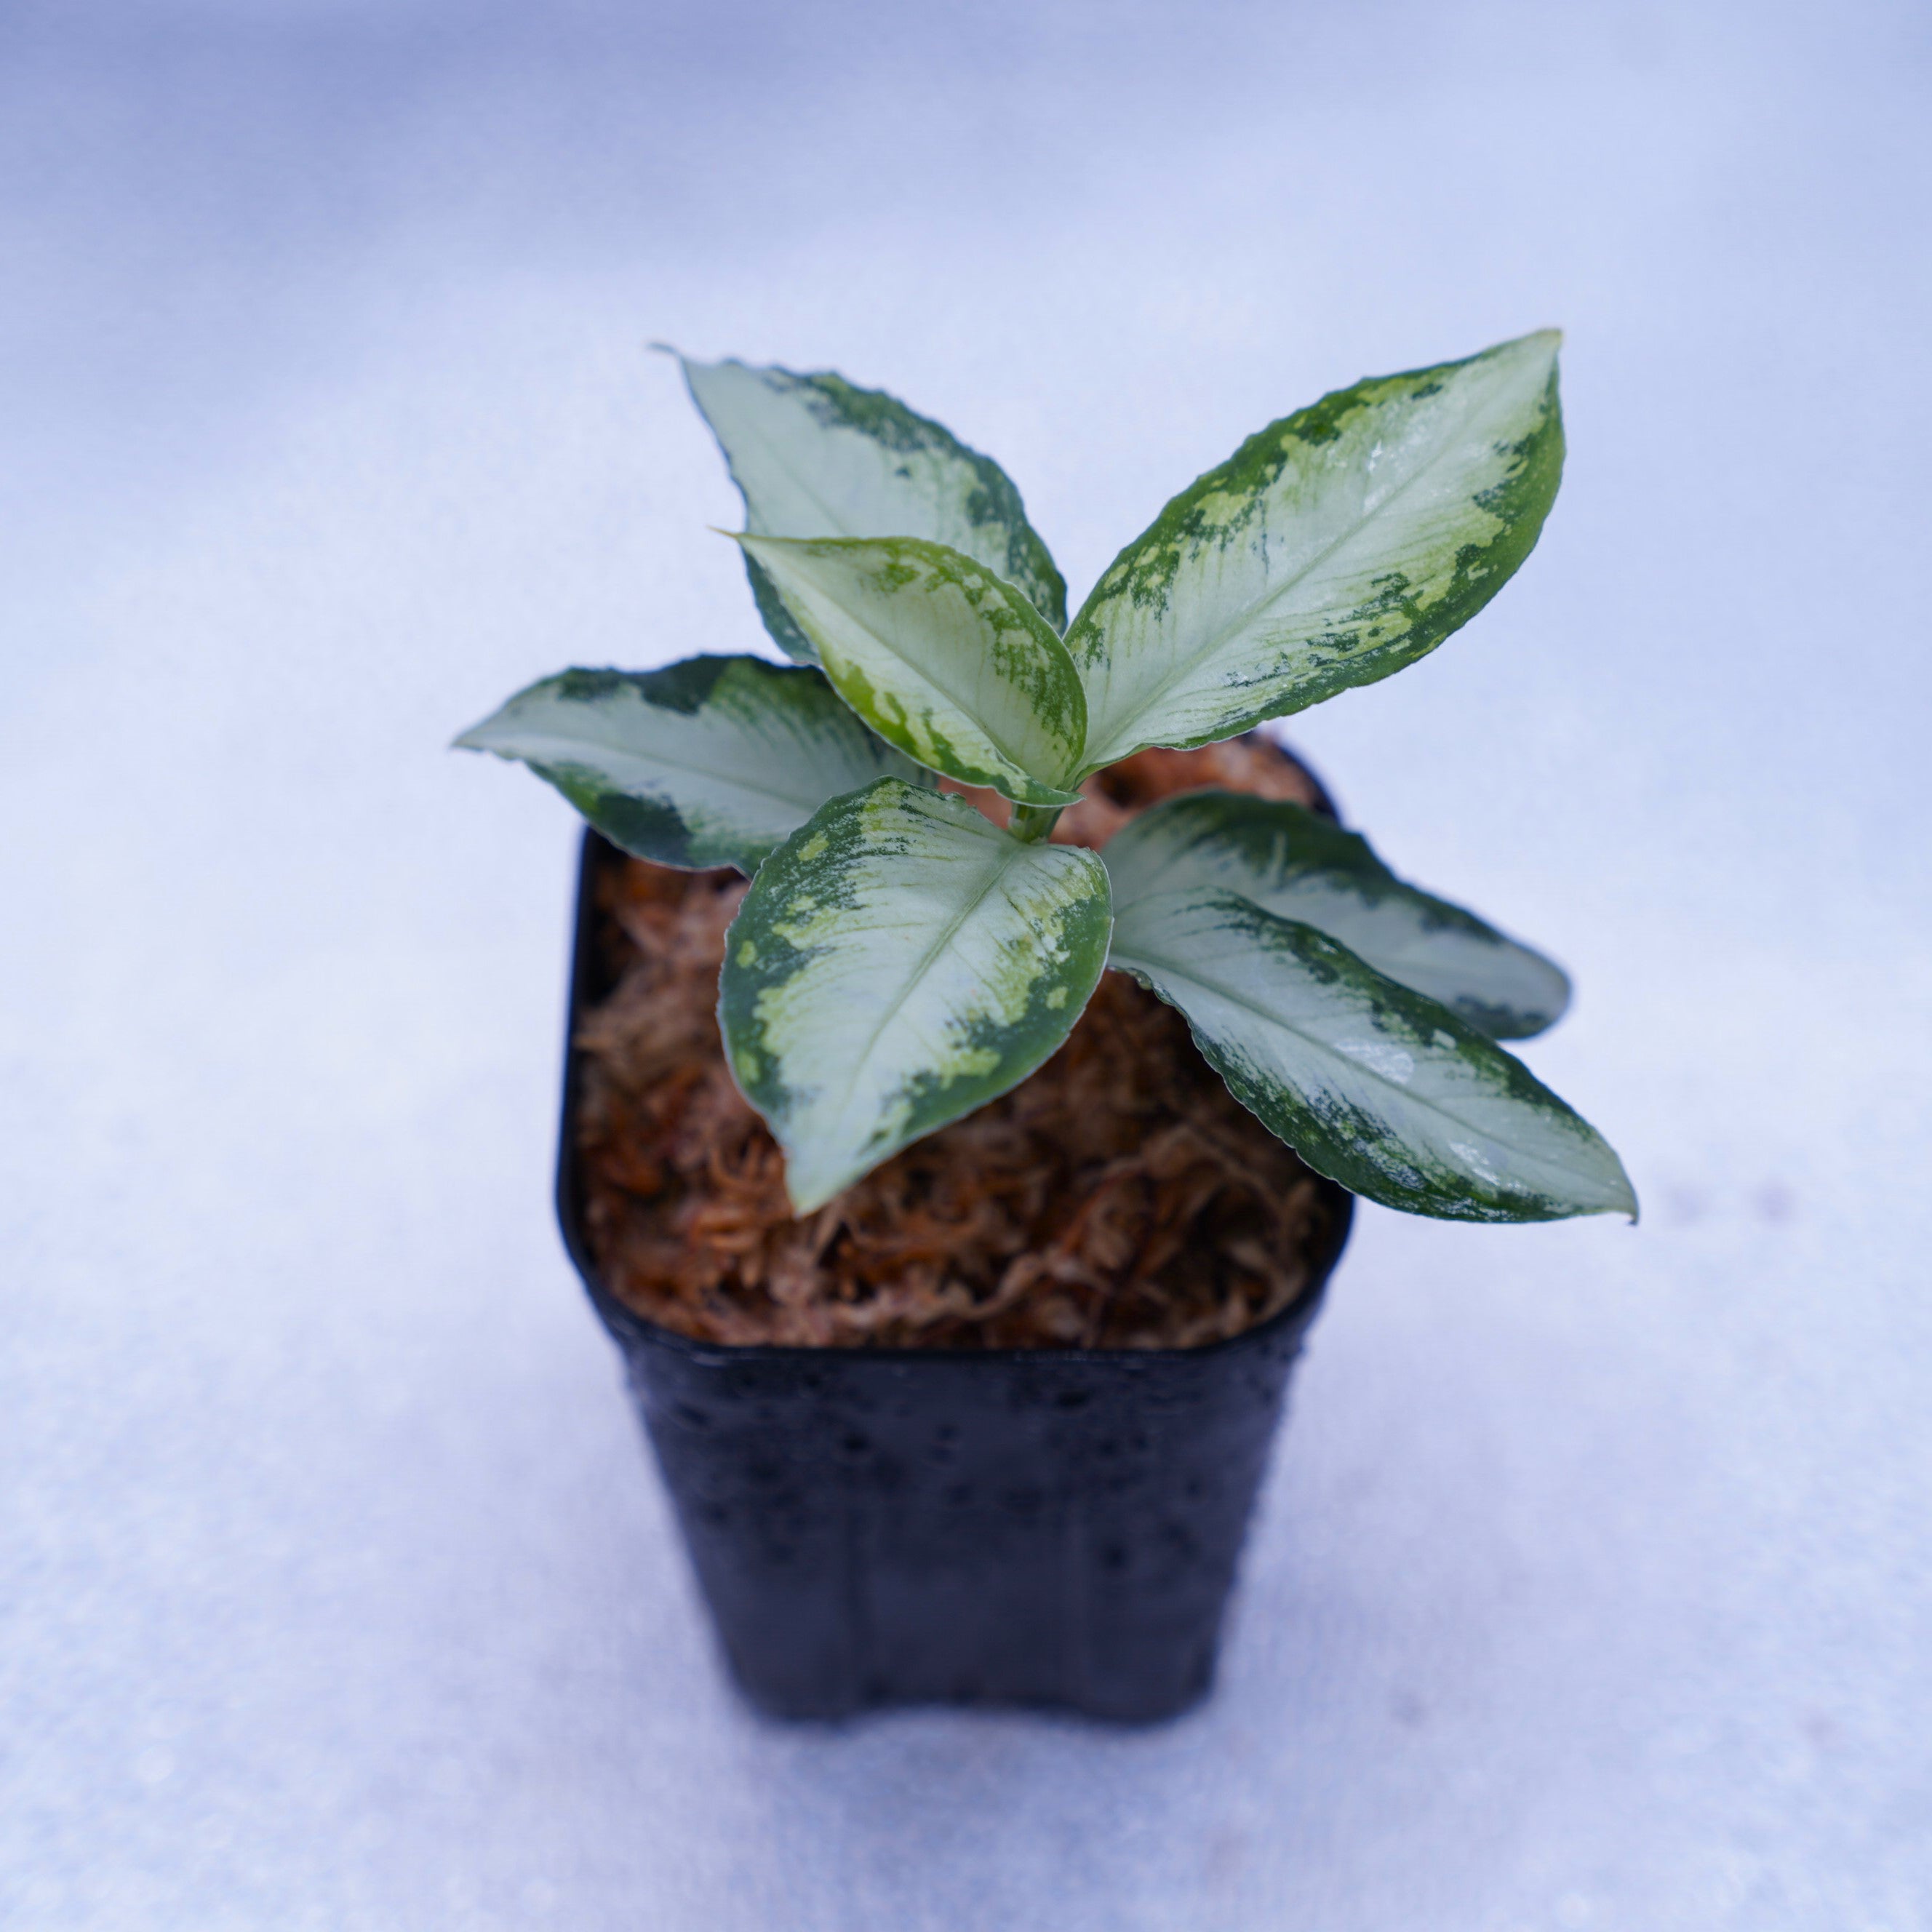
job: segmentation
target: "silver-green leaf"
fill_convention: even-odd
[[[992,787],[1017,803],[1064,806],[1078,798],[1066,782],[1080,764],[1085,734],[1085,702],[1081,682],[1064,643],[1015,587],[971,558],[938,543],[898,537],[857,540],[787,540],[742,536],[736,539],[759,563],[837,689],[870,727],[924,766],[970,784]]]
[[[860,388],[832,372],[798,374],[780,368],[751,368],[734,360],[710,364],[680,358],[693,399],[713,431],[745,502],[748,533],[790,538],[912,536],[946,544],[1017,586],[1058,632],[1066,625],[1065,585],[1044,543],[1028,521],[1018,491],[998,464],[960,443],[948,430],[882,392]],[[812,662],[812,649],[752,555],[747,554],[747,568],[760,612],[772,634],[790,656]]]
[[[1480,609],[1520,565],[1535,542],[1559,483],[1564,448],[1556,370],[1559,336],[1544,331],[1454,364],[1358,382],[1267,428],[1176,498],[1107,570],[1066,634],[1089,696],[1088,770],[1100,769],[1147,745],[1198,746],[1390,674],[1430,651]]]
[[[637,856],[668,866],[694,869],[730,866],[751,874],[772,850],[830,798],[888,774],[914,778],[918,768],[866,728],[817,670],[774,665],[749,656],[698,656],[655,671],[571,670],[531,686],[454,742],[523,762],[561,791],[605,837]]]
[[[1569,981],[1558,966],[1460,908],[1406,884],[1387,868],[1363,838],[1296,804],[1210,789],[1170,798],[1138,815],[1113,837],[1105,852],[1118,909],[1157,892],[1210,884],[1232,890],[1281,917],[1306,922],[1340,942],[1379,972],[1435,999],[1494,1039],[1528,1038],[1559,1018],[1569,1001]]]
[[[1110,960],[1182,1011],[1202,1051],[1238,1099],[1318,1171],[1370,1199],[1406,1212],[1477,1222],[1538,1221],[1604,1212],[1636,1213],[1636,1200],[1616,1155],[1596,1132],[1502,1048],[1440,1004],[1383,975],[1310,925],[1282,919],[1236,894],[1210,886],[1152,895],[1120,910]]]
[[[719,1013],[728,1055],[739,1084],[785,1150],[789,1196],[800,1214],[814,1209],[903,1147],[1010,1089],[1043,1061],[1066,1037],[1105,967],[1110,919],[1107,875],[1095,854],[1078,848],[1022,843],[958,800],[887,778],[829,803],[772,855],[756,878],[728,935]]]

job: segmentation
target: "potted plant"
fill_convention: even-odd
[[[618,1344],[736,1675],[766,1709],[806,1716],[933,1698],[1054,1702],[1123,1719],[1176,1712],[1208,1683],[1222,1610],[1292,1362],[1346,1232],[1352,1195],[1445,1220],[1520,1222],[1636,1208],[1610,1146],[1499,1044],[1551,1024],[1569,989],[1550,961],[1393,873],[1258,726],[1412,663],[1486,604],[1532,549],[1555,495],[1563,458],[1554,332],[1425,370],[1359,382],[1268,426],[1180,494],[1115,560],[1070,624],[1063,581],[1004,471],[890,397],[827,375],[686,361],[683,371],[746,502],[740,544],[760,613],[789,663],[703,656],[650,672],[573,669],[530,687],[456,742],[527,764],[586,818],[558,1191],[566,1240]]]

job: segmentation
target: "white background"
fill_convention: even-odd
[[[1932,39],[1922,8],[1445,4],[459,6],[454,0],[15,0],[0,24],[0,1922],[10,1928],[664,1928],[664,1932],[1915,1932],[1932,1925],[1932,1468],[1927,566],[1932,529]],[[1078,592],[1164,498],[1267,419],[1355,376],[1445,358],[1551,322],[1564,326],[1570,470],[1543,545],[1495,607],[1419,668],[1294,722],[1291,733],[1394,864],[1554,951],[1580,982],[1574,1015],[1527,1057],[1620,1146],[1646,1203],[1645,1222],[1480,1231],[1366,1211],[1304,1369],[1210,1708],[1168,1729],[1124,1734],[1029,1717],[905,1714],[834,1732],[761,1724],[722,1685],[660,1492],[548,1210],[573,827],[562,802],[520,772],[441,748],[515,686],[551,669],[759,646],[722,469],[652,338],[888,386],[1006,464]]]

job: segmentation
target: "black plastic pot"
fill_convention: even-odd
[[[568,1046],[556,1199],[565,1241],[602,1321],[619,1346],[731,1670],[750,1700],[775,1716],[837,1719],[878,1706],[937,1702],[1057,1706],[1105,1719],[1147,1721],[1180,1713],[1208,1689],[1237,1560],[1296,1358],[1349,1229],[1352,1198],[1330,1183],[1329,1238],[1303,1298],[1280,1315],[1232,1340],[1186,1351],[832,1349],[699,1344],[654,1325],[617,1303],[602,1286],[581,1230],[574,1127],[578,1056]],[[584,1010],[604,994],[595,926],[595,877],[622,855],[586,830],[581,860],[568,1040]]]

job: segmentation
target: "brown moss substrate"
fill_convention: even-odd
[[[730,1079],[714,1014],[725,931],[746,886],[735,873],[685,873],[630,860],[605,868],[597,884],[602,934],[614,988],[583,1021],[578,1127],[585,1232],[602,1280],[616,1298],[649,1319],[692,1338],[736,1345],[1177,1348],[1230,1337],[1289,1305],[1328,1239],[1328,1204],[1312,1172],[1235,1102],[1194,1046],[1180,1016],[1120,974],[1109,972],[1063,1048],[1013,1091],[907,1149],[812,1216],[795,1219],[784,1192],[781,1150]],[[1313,804],[1317,794],[1304,770],[1265,740],[1248,739],[1196,752],[1147,752],[1098,776],[1055,833],[1097,846],[1135,812],[1172,793],[1214,784]],[[1001,802],[974,796],[992,817]]]

